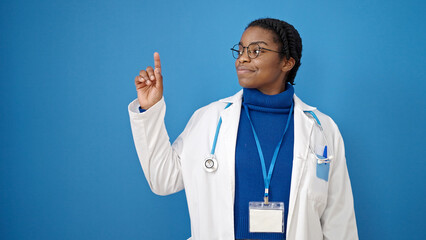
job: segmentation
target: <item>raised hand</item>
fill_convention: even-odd
[[[150,66],[147,67],[146,70],[141,70],[138,76],[135,77],[135,82],[138,100],[142,109],[147,109],[149,108],[159,101],[160,101],[163,95],[163,80],[161,72],[161,64],[159,55],[156,51],[154,54],[154,62],[155,70]]]

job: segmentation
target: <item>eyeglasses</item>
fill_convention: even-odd
[[[230,50],[232,51],[233,57],[236,59],[238,59],[244,54],[244,50],[247,49],[248,58],[253,59],[259,56],[263,49],[264,50],[270,51],[278,53],[283,53],[278,51],[277,51],[261,47],[258,43],[252,43],[245,47],[241,45],[243,44],[235,44]]]

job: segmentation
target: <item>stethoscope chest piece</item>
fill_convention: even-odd
[[[214,155],[211,155],[206,158],[205,157],[204,164],[204,168],[207,172],[211,173],[216,171],[218,167],[218,163]]]

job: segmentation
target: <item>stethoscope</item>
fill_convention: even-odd
[[[315,123],[318,128],[319,128],[325,144],[324,145],[324,149],[322,153],[320,154],[315,153],[314,149],[312,148],[311,144],[309,144],[309,148],[311,152],[315,157],[317,161],[318,164],[328,164],[333,157],[329,152],[330,152],[328,148],[329,145],[326,137],[325,136],[321,123],[316,115],[313,111],[304,111],[305,114],[310,114],[314,120]],[[313,132],[314,131],[311,131],[311,137]]]
[[[218,136],[222,122],[222,118],[220,116],[217,126],[213,143],[211,151],[209,155],[205,158],[204,163],[204,168],[207,172],[211,173],[216,171],[218,167],[218,163],[216,158],[215,155],[215,150]],[[226,109],[233,103],[228,103],[225,108]]]
[[[328,154],[329,151],[327,145],[328,147],[328,142],[323,131],[323,127],[322,127],[321,123],[316,115],[313,111],[304,111],[305,114],[312,116],[317,127],[319,128],[323,138],[325,142],[325,146],[324,150],[322,154],[316,154],[314,150],[309,144],[309,148],[311,152],[312,152],[317,160],[318,165],[319,164],[325,164],[329,163],[333,156]],[[212,173],[218,170],[218,162],[215,156],[215,150],[218,136],[222,122],[222,118],[220,117],[217,125],[214,139],[211,151],[209,155],[205,158],[204,163],[204,168],[207,172]],[[225,109],[226,109],[233,103],[228,103]],[[311,135],[312,133],[314,131],[311,131]]]

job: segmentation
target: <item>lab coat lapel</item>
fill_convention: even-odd
[[[232,103],[232,105],[226,109],[223,110],[220,115],[222,118],[221,134],[220,132],[219,137],[221,142],[225,143],[223,147],[225,148],[226,158],[225,163],[227,172],[226,176],[229,176],[229,182],[231,186],[232,194],[232,203],[234,202],[235,194],[235,156],[237,136],[240,117],[242,100],[242,95],[243,91],[241,90],[235,95],[220,101],[227,103]]]
[[[309,120],[309,119],[304,112],[304,110],[312,110],[316,109],[305,104],[294,94],[294,101],[295,105],[294,112],[294,143],[293,164],[291,181],[289,205],[287,221],[287,232],[288,232],[292,223],[293,216],[295,209],[294,209],[298,194],[299,190],[300,182],[304,173],[306,161],[307,153],[308,155],[310,137],[309,137],[314,125],[313,121]]]

